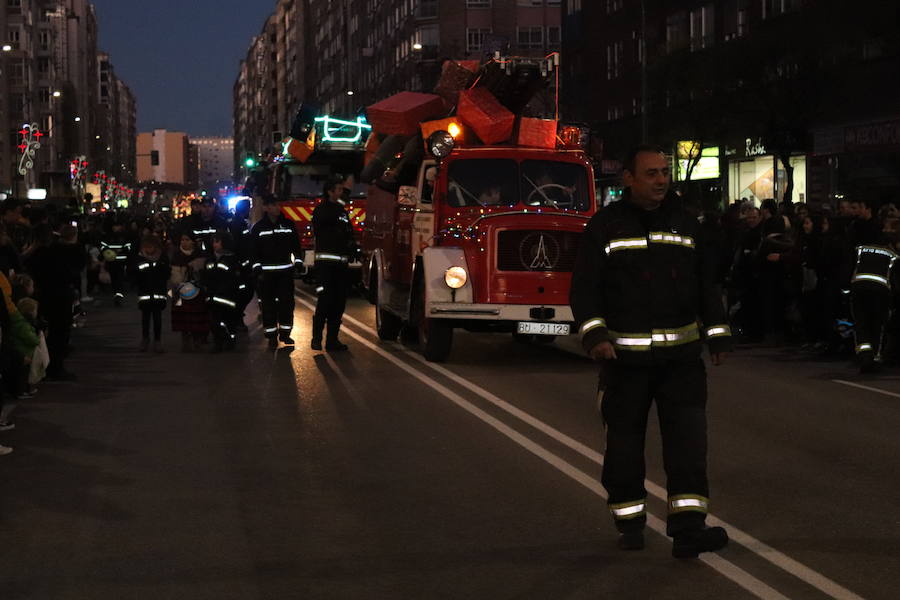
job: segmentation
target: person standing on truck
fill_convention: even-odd
[[[279,340],[289,346],[293,346],[295,342],[290,336],[293,325],[293,314],[295,306],[294,291],[294,271],[303,267],[301,247],[293,223],[282,214],[280,205],[275,197],[266,193],[262,198],[264,215],[253,227],[250,234],[251,262],[253,271],[259,278],[259,292],[261,303],[264,332],[271,350],[277,348]]]
[[[343,197],[346,191],[344,179],[338,175],[325,182],[323,200],[313,212],[312,221],[315,240],[315,274],[318,296],[316,309],[313,319],[313,332],[311,346],[312,350],[322,350],[322,336],[327,323],[327,337],[324,349],[331,352],[348,350],[338,337],[349,290],[348,263],[358,256],[359,249],[353,234],[353,230]]]
[[[641,145],[629,153],[624,164],[625,200],[601,209],[589,222],[582,237],[571,289],[571,305],[581,333],[583,346],[592,358],[602,362],[606,383],[601,410],[606,429],[606,450],[601,481],[609,494],[608,505],[620,535],[618,546],[625,550],[638,550],[644,547],[643,531],[646,521],[646,503],[644,447],[649,408],[655,400],[659,416],[668,491],[667,534],[673,538],[673,557],[689,558],[725,547],[729,538],[723,528],[704,525],[710,501],[706,468],[707,440],[707,384],[705,366],[701,358],[702,340],[707,343],[713,365],[720,365],[731,348],[731,337],[715,276],[717,271],[713,255],[704,244],[698,220],[667,199],[670,182],[669,165],[661,149]]]

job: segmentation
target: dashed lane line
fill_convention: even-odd
[[[742,545],[769,562],[831,597],[840,600],[863,600],[862,597],[822,574],[777,550],[738,528],[710,514],[707,522],[713,525],[721,526],[727,529],[732,540]],[[401,348],[401,351],[424,366],[444,376],[477,395],[490,403],[599,465],[603,462],[602,454],[593,450],[509,403],[442,366],[427,361],[420,354]],[[666,490],[661,486],[645,479],[645,486],[648,492],[666,503],[668,496]],[[345,314],[343,319],[375,337],[378,333],[366,324],[351,316]],[[314,301],[315,297],[309,295],[304,292],[298,292],[298,298],[304,297]],[[382,354],[383,350],[366,341],[367,346]],[[314,311],[314,306],[301,298],[301,303]],[[660,532],[665,536],[665,528]]]
[[[844,385],[877,393],[896,398],[900,398],[900,393],[892,392],[878,388],[864,385],[844,380],[837,379],[833,379],[832,382]]]

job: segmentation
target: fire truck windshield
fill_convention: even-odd
[[[540,160],[527,160],[520,163],[511,159],[463,159],[452,162],[449,169],[448,202],[453,207],[515,206],[519,205],[585,211],[590,209],[587,173],[582,165],[567,162]]]

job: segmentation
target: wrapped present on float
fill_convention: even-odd
[[[413,135],[417,133],[421,122],[446,114],[446,109],[443,101],[439,95],[410,92],[401,92],[367,108],[368,121],[378,133],[394,135]]]
[[[518,134],[516,140],[517,145],[521,146],[551,149],[556,148],[557,140],[558,121],[549,119],[543,119],[522,117],[519,122]]]
[[[443,62],[441,77],[434,89],[434,93],[440,96],[448,109],[457,105],[459,93],[470,86],[480,67],[480,63],[476,61],[465,61],[447,60]]]
[[[466,126],[470,127],[485,144],[494,144],[506,141],[512,136],[515,120],[515,115],[507,109],[485,88],[478,87],[460,92],[457,115]]]

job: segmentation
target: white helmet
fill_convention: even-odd
[[[199,293],[199,289],[193,283],[189,282],[185,282],[178,288],[178,292],[181,298],[185,300],[189,300],[193,299],[197,297]]]

